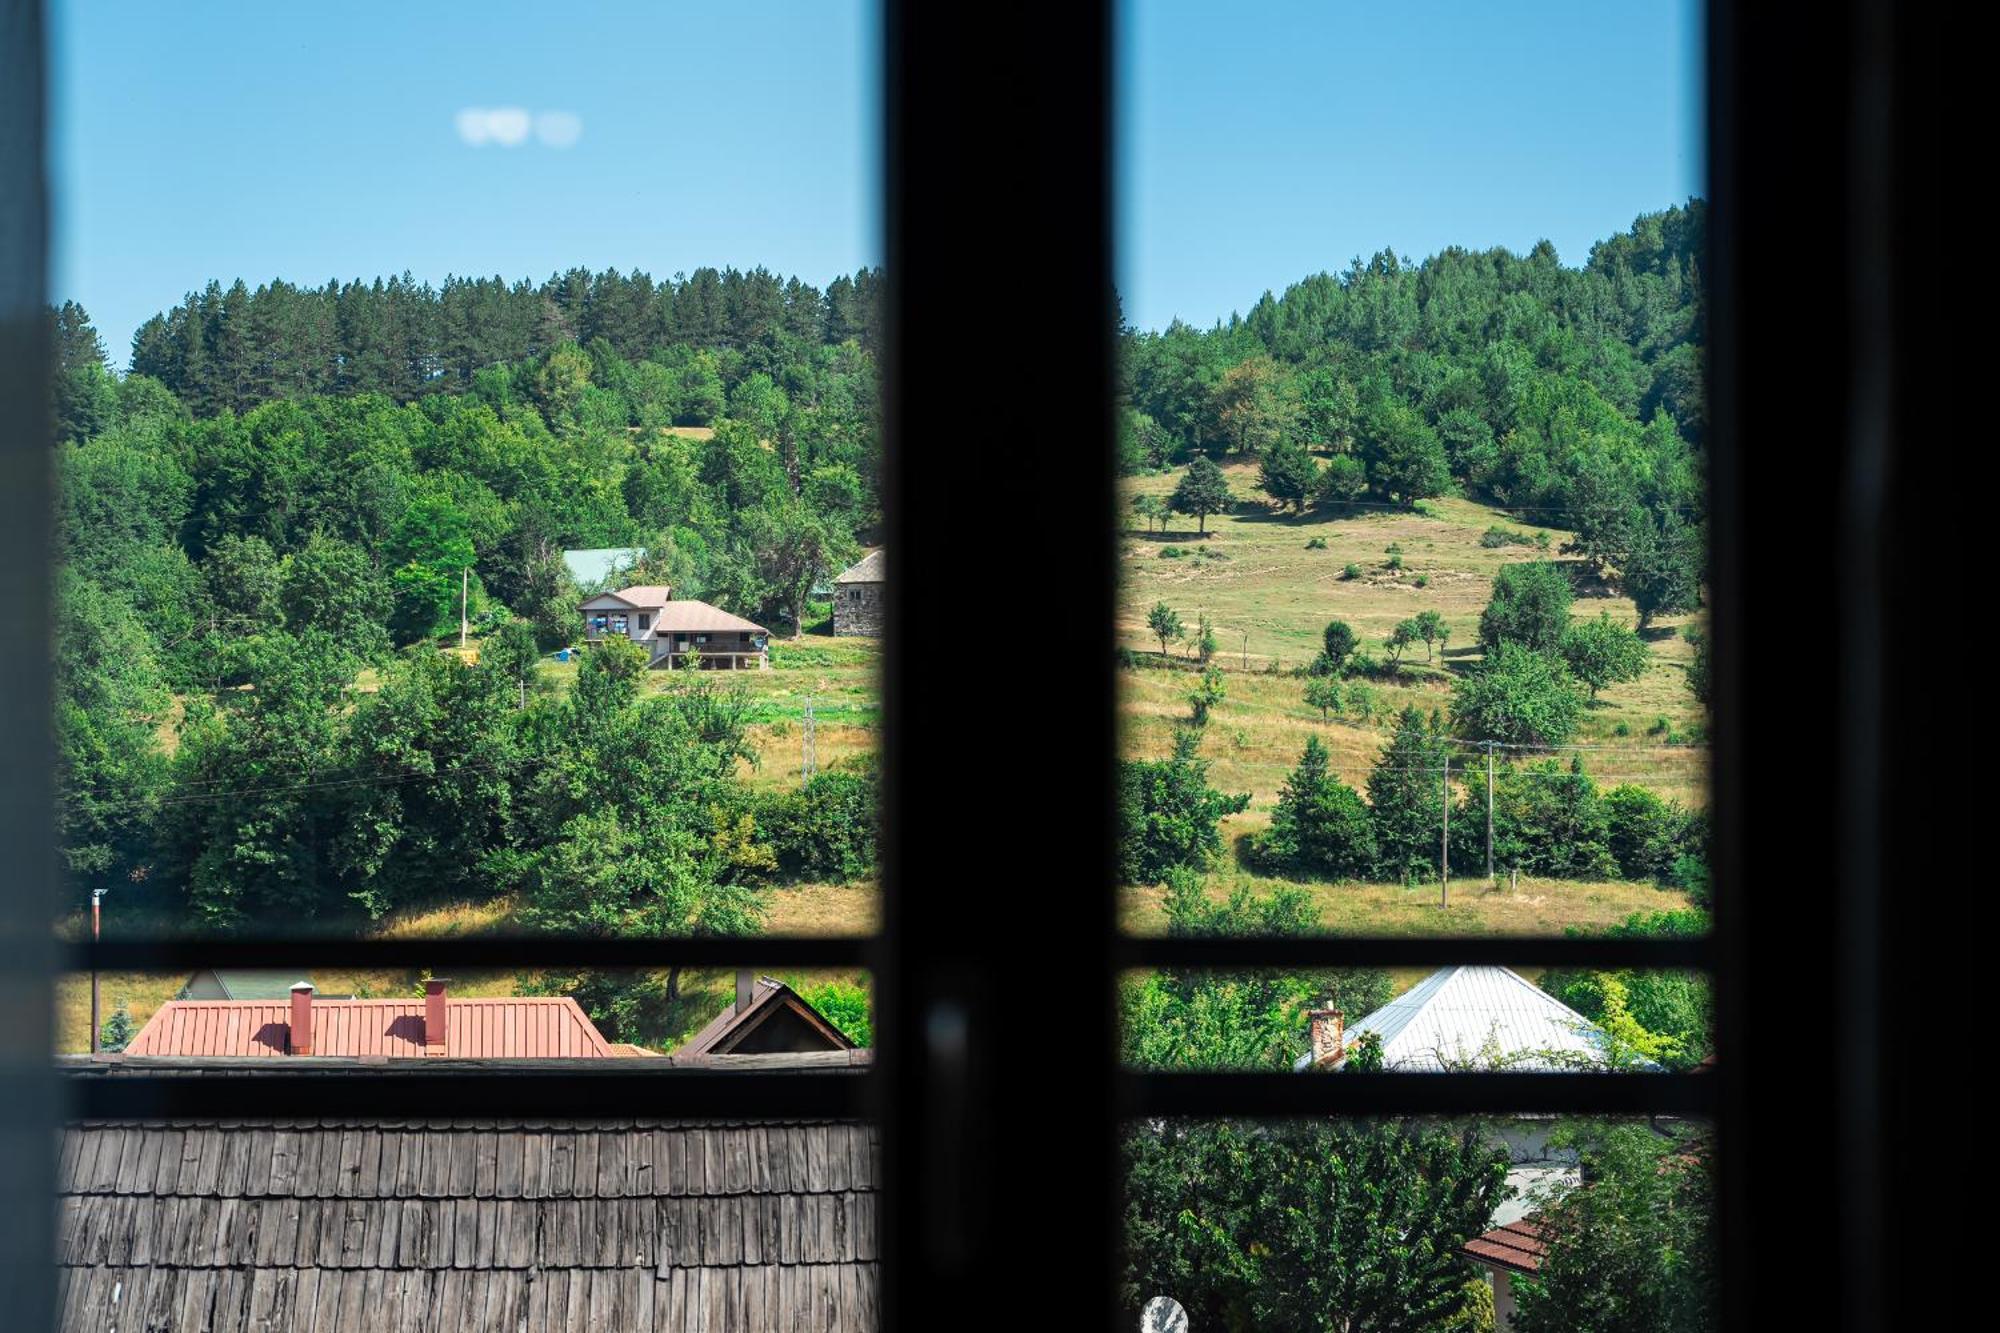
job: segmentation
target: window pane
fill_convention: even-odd
[[[1563,934],[1704,911],[1708,903],[1703,232],[1698,5],[1586,12],[1532,2],[1479,11],[1424,4],[1357,47],[1371,16],[1343,6],[1246,15],[1209,6],[1136,2],[1123,7],[1119,155],[1121,686],[1126,791],[1122,915],[1128,931],[1158,932],[1179,888],[1250,900],[1240,928],[1291,887],[1305,895],[1283,927],[1357,934]]]
[[[238,4],[192,14],[59,6],[55,24],[57,433],[60,842],[72,876],[63,936],[127,938],[320,933],[363,938],[517,932],[627,937],[873,931],[880,527],[876,5],[859,1],[566,13],[467,6],[383,42],[381,25]]]
[[[1187,1327],[1563,1330],[1578,1327],[1585,1310],[1598,1326],[1697,1330],[1716,1327],[1714,1156],[1711,1130],[1701,1122],[1663,1118],[1606,1121],[1491,1116],[1480,1120],[1154,1121],[1126,1126],[1121,1298],[1135,1320],[1155,1301],[1172,1301],[1185,1312]],[[1164,1319],[1141,1328],[1175,1328]]]

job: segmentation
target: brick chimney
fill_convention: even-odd
[[[448,1027],[448,1002],[447,997],[448,979],[434,978],[425,981],[425,1000],[424,1033],[426,1055],[442,1055],[446,1051]]]
[[[741,1014],[750,1006],[754,997],[754,984],[752,971],[743,968],[736,973],[736,991],[735,1012]]]
[[[1332,1008],[1319,1008],[1308,1011],[1312,1067],[1317,1068],[1330,1068],[1344,1057],[1344,1016],[1341,1010]]]
[[[292,1055],[311,1055],[313,1051],[313,1017],[312,1000],[314,988],[310,982],[301,981],[291,986],[288,1042],[289,1050]]]

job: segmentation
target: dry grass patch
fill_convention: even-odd
[[[1571,927],[1602,930],[1634,914],[1686,908],[1690,900],[1679,891],[1620,881],[1580,882],[1521,878],[1518,892],[1488,886],[1480,877],[1452,883],[1449,907],[1440,908],[1437,883],[1407,887],[1397,884],[1301,884],[1320,911],[1322,926],[1330,934],[1367,936],[1452,935],[1503,935],[1554,936]],[[1165,931],[1164,891],[1156,887],[1127,887],[1120,891],[1121,928],[1134,935],[1157,935]],[[1254,892],[1265,894],[1289,882],[1244,875],[1222,875],[1210,880],[1208,896],[1220,902],[1239,884],[1248,884]]]
[[[1142,657],[1157,660],[1160,646],[1144,624],[1151,605],[1163,599],[1180,613],[1191,633],[1204,611],[1214,623],[1229,696],[1214,714],[1202,749],[1218,788],[1253,794],[1251,811],[1227,828],[1234,834],[1260,825],[1309,735],[1319,735],[1342,779],[1359,787],[1386,741],[1396,713],[1406,705],[1448,713],[1453,669],[1477,664],[1477,622],[1501,565],[1544,557],[1534,546],[1482,547],[1479,538],[1493,524],[1532,534],[1536,529],[1495,508],[1459,498],[1433,501],[1430,515],[1398,510],[1363,510],[1347,516],[1279,515],[1258,501],[1255,463],[1233,462],[1223,467],[1240,502],[1230,514],[1212,516],[1205,540],[1176,526],[1167,535],[1127,529],[1117,637]],[[1657,621],[1649,668],[1639,681],[1609,688],[1586,713],[1576,743],[1615,748],[1586,755],[1586,766],[1606,786],[1631,781],[1695,808],[1706,803],[1706,750],[1666,744],[1657,722],[1686,737],[1704,721],[1704,711],[1685,686],[1694,651],[1681,632],[1694,617],[1668,617]],[[1381,659],[1383,640],[1395,624],[1425,610],[1438,610],[1452,633],[1444,656],[1426,663],[1422,646],[1404,659],[1409,670],[1398,684],[1372,682],[1379,710],[1372,723],[1328,723],[1302,702],[1304,681],[1281,672],[1311,661],[1326,623],[1337,618],[1352,625],[1364,649]],[[1193,684],[1183,642],[1172,649],[1179,671],[1146,668],[1121,673],[1122,748],[1127,757],[1160,757],[1170,750],[1174,725],[1189,716],[1186,695]],[[1622,624],[1636,624],[1636,609],[1625,597],[1581,595],[1572,610],[1579,620],[1607,611]],[[1168,494],[1178,473],[1127,479],[1126,494]],[[1160,558],[1166,546],[1213,549],[1226,559]],[[1401,547],[1402,570],[1386,569],[1389,545]],[[1548,528],[1552,553],[1572,534]],[[1361,567],[1360,578],[1341,577],[1350,562]],[[1313,537],[1327,541],[1325,550],[1306,550]]]

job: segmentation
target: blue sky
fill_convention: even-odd
[[[878,259],[876,8],[863,0],[773,0],[438,4],[214,2],[186,5],[55,0],[54,52],[55,297],[82,300],[121,365],[137,324],[212,278],[311,283],[400,272],[435,281],[450,273],[539,278],[577,264],[670,274],[706,265],[764,266],[820,284]],[[523,142],[475,146],[461,135],[461,111],[528,111]],[[534,114],[572,115],[540,129],[581,128],[567,148],[537,137]]]
[[[407,271],[434,282],[450,273],[539,278],[569,266],[645,268],[660,277],[706,265],[764,266],[819,283],[879,259],[875,7],[866,0],[749,0],[449,5],[214,3],[188,6],[60,0],[54,6],[55,298],[83,301],[121,364],[137,324],[212,278],[318,282]],[[1581,263],[1591,242],[1700,189],[1696,3],[1189,3],[1149,0],[1126,5],[1121,47],[1120,284],[1133,323],[1210,322],[1300,278],[1387,246],[1418,259],[1449,243],[1524,249],[1547,236],[1567,263]]]
[[[1525,250],[1547,237],[1566,264],[1582,264],[1592,242],[1701,190],[1700,24],[1695,0],[1603,0],[1369,4],[1268,0],[1253,4],[1141,0],[1126,5],[1121,36],[1119,285],[1130,322],[1157,329],[1177,315],[1201,326],[1251,306],[1261,294],[1387,247],[1418,260],[1450,244]]]

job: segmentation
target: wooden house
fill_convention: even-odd
[[[626,638],[647,650],[650,667],[679,668],[693,654],[701,668],[762,669],[768,666],[768,629],[700,600],[673,597],[671,588],[664,585],[636,585],[586,598],[579,607],[584,620],[586,644],[597,644],[611,638]]]

